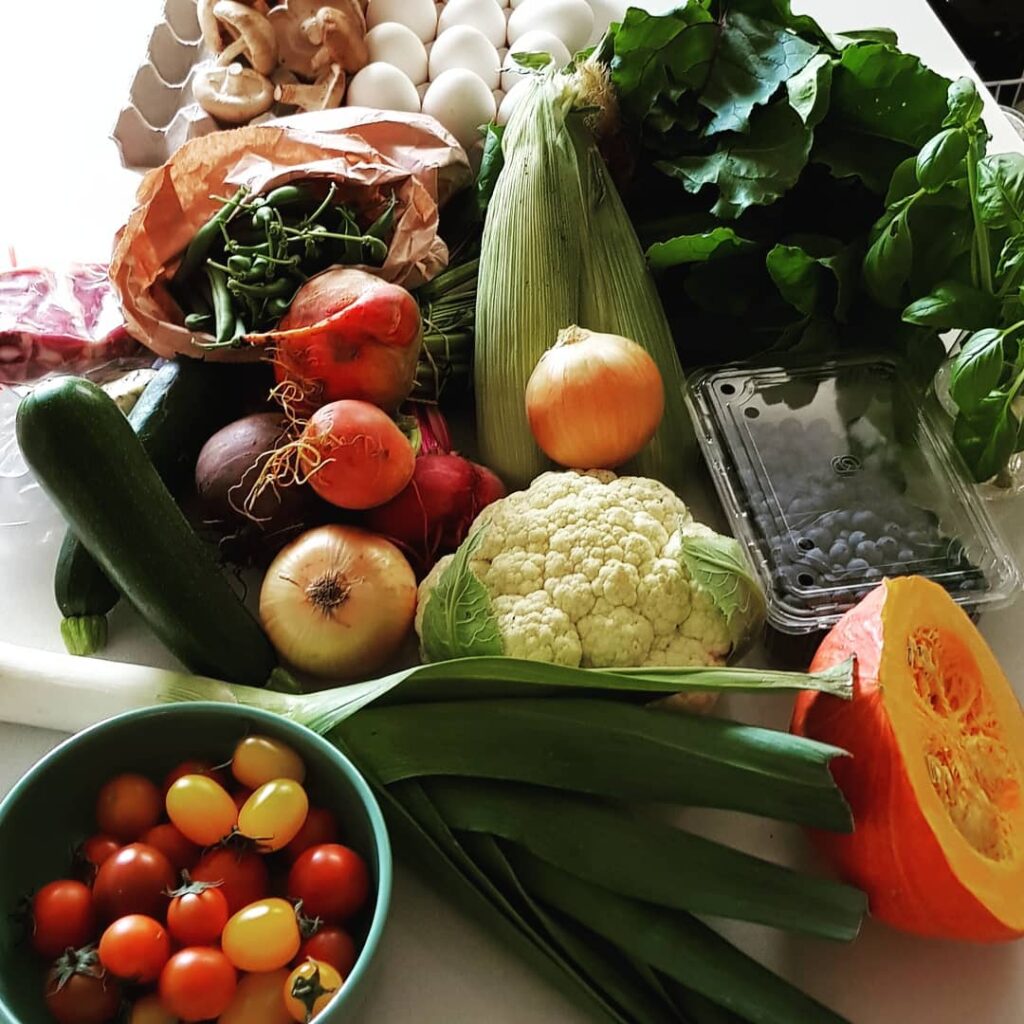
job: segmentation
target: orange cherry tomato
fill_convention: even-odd
[[[167,1010],[160,1001],[159,995],[154,993],[143,997],[133,1004],[128,1024],[179,1024],[178,1018]]]
[[[108,926],[101,937],[98,950],[101,963],[113,975],[119,978],[145,984],[155,982],[171,953],[170,938],[162,925],[151,917],[136,914],[121,917]]]
[[[164,823],[156,826],[145,833],[140,841],[162,852],[177,871],[189,870],[195,866],[201,855],[201,848],[186,838],[173,824]]]
[[[292,779],[282,778],[264,784],[254,791],[238,814],[238,828],[240,833],[256,841],[264,852],[272,852],[282,849],[296,837],[305,822],[308,811],[308,797],[300,784]]]
[[[220,1016],[231,1003],[237,989],[237,972],[228,959],[220,950],[208,947],[189,947],[174,954],[165,965],[159,979],[159,994],[164,1007],[181,1020],[187,1022],[205,1021]]]
[[[237,969],[249,972],[272,971],[291,963],[301,945],[301,937],[294,907],[284,899],[268,898],[249,905],[233,915],[224,927],[221,937],[221,945],[225,954]]]
[[[254,735],[243,738],[235,748],[231,765],[232,774],[242,785],[252,790],[276,779],[291,779],[300,783],[305,780],[306,770],[303,761],[290,747],[278,740],[267,736]]]
[[[221,768],[215,767],[210,761],[191,759],[182,762],[165,775],[162,785],[162,792],[164,799],[172,784],[185,775],[203,775],[225,787],[227,781],[225,773]]]
[[[215,781],[205,775],[184,775],[173,783],[167,792],[166,805],[168,816],[177,829],[190,841],[204,847],[216,844],[233,830],[238,818],[237,808],[229,793]]]
[[[285,1004],[294,1021],[305,1022],[312,1020],[325,1008],[342,986],[343,980],[339,973],[328,964],[310,958],[292,971],[284,985]]]
[[[101,787],[97,798],[95,814],[100,831],[126,843],[137,840],[160,820],[163,808],[160,792],[153,782],[141,775],[133,773],[124,773],[111,779]]]
[[[244,975],[239,982],[235,996],[228,1008],[218,1019],[218,1024],[292,1024],[293,1019],[285,1004],[282,990],[290,972],[286,968],[274,971]]]

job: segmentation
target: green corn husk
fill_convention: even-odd
[[[526,81],[527,94],[517,107],[503,137],[505,164],[496,184],[484,227],[477,301],[475,365],[478,435],[482,459],[512,486],[523,486],[550,465],[533,440],[524,408],[525,385],[542,354],[554,343],[560,329],[573,325],[632,338],[653,356],[661,372],[665,389],[665,414],[656,436],[626,470],[658,479],[678,489],[692,463],[695,451],[693,428],[683,400],[684,378],[672,335],[638,240],[583,115],[572,107],[589,101],[604,72],[587,64],[572,75],[539,74]]]

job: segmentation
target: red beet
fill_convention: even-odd
[[[482,509],[507,493],[500,479],[491,471],[456,454],[430,454],[418,457],[412,481],[395,498],[367,514],[367,528],[396,542],[411,556],[414,566],[421,575],[427,572],[441,555],[454,551],[465,538],[470,526]]]

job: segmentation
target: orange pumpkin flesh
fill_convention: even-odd
[[[855,694],[852,703],[814,692],[799,696],[791,726],[794,733],[839,746],[853,756],[832,761],[833,775],[850,804],[856,825],[853,834],[815,833],[815,840],[847,879],[867,891],[873,915],[895,927],[925,936],[991,942],[1024,936],[1024,713],[992,652],[971,621],[940,586],[917,576],[884,581],[834,627],[819,649],[810,668],[814,672],[855,656]]]

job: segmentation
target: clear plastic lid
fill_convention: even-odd
[[[690,378],[688,401],[705,457],[736,536],[747,546],[767,596],[769,624],[788,634],[806,633],[829,627],[883,577],[918,574],[942,584],[959,604],[970,610],[1002,606],[1013,600],[1021,588],[1021,571],[969,481],[938,407],[916,399],[899,361],[887,356],[863,356],[814,364],[795,363],[710,369]]]

